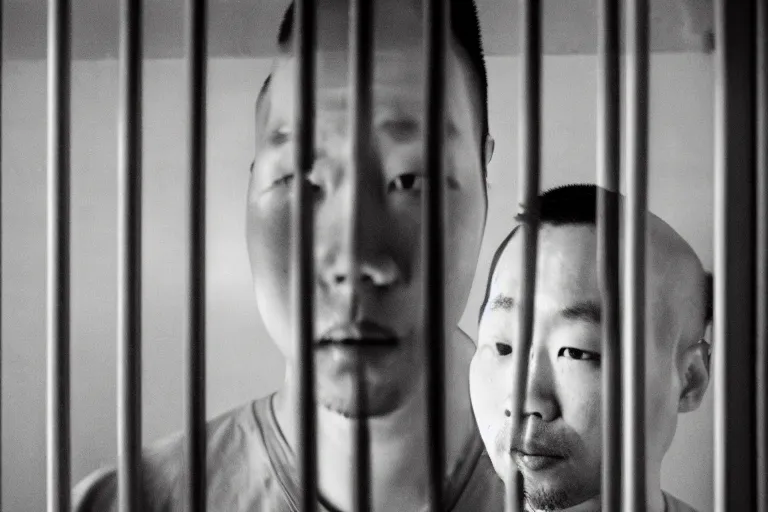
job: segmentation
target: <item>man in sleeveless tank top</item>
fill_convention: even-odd
[[[289,7],[279,32],[279,54],[256,102],[256,148],[247,197],[247,239],[259,311],[270,336],[284,354],[287,363],[285,383],[275,394],[251,402],[208,423],[207,491],[209,511],[296,511],[300,488],[296,464],[298,366],[291,330],[297,318],[291,313],[291,209],[294,179],[307,179],[315,202],[315,341],[319,509],[351,512],[354,485],[354,430],[361,415],[368,419],[371,445],[371,496],[374,511],[428,511],[428,482],[425,373],[424,302],[421,233],[425,101],[422,2],[415,0],[380,0],[375,3],[372,149],[359,168],[351,162],[349,113],[348,1],[320,0],[318,18],[316,154],[313,170],[304,177],[297,176],[293,154],[297,138],[293,132],[295,75],[293,6]],[[472,415],[467,378],[474,345],[456,326],[466,304],[475,271],[487,209],[485,170],[493,148],[487,121],[487,84],[476,8],[472,0],[451,0],[451,37],[447,55],[445,128],[446,252],[446,314],[445,403],[447,418],[444,486],[447,510],[458,512],[494,512],[502,510],[503,484],[494,472]],[[183,511],[186,480],[182,436],[176,436],[146,450],[144,462],[144,511]],[[113,469],[93,473],[75,489],[75,511],[115,511],[118,490]],[[356,407],[357,373],[361,366],[368,407]]]
[[[498,249],[494,258],[481,313],[478,346],[470,371],[471,398],[483,439],[497,473],[508,482],[514,460],[524,479],[527,506],[532,510],[592,511],[601,509],[601,301],[596,262],[596,206],[598,188],[591,185],[572,185],[551,190],[540,197],[540,220],[534,319],[527,388],[519,432],[510,432],[512,354],[516,345],[521,264],[521,237],[513,230]],[[709,381],[709,345],[702,340],[711,318],[711,278],[688,243],[661,219],[649,213],[648,222],[646,365],[647,484],[648,510],[654,512],[689,512],[694,509],[661,490],[660,476],[662,460],[674,437],[678,413],[692,411],[700,405]]]

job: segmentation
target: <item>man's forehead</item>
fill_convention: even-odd
[[[373,102],[391,107],[406,109],[410,115],[421,116],[423,112],[425,71],[423,49],[419,47],[400,50],[376,50],[374,55]],[[317,97],[318,107],[323,109],[340,110],[345,106],[349,95],[349,51],[319,51],[317,55]],[[455,52],[449,52],[447,72],[447,93],[451,99],[448,107],[454,117],[460,112],[465,112],[459,117],[466,117],[471,109],[471,99],[465,73]],[[280,103],[285,106],[292,104],[293,94],[288,92],[295,88],[296,72],[295,59],[292,55],[277,59],[273,68],[271,83],[272,91],[279,91]]]
[[[585,293],[591,294],[597,289],[596,276],[596,238],[593,225],[567,225],[565,226],[545,226],[540,230],[536,274],[536,282],[537,294],[553,294],[565,297],[573,295],[577,298]],[[491,283],[491,298],[499,294],[517,297],[522,277],[522,232],[518,231],[511,239],[498,260]]]
[[[579,294],[592,294],[599,291],[597,277],[597,239],[595,226],[590,224],[567,224],[558,226],[543,226],[540,231],[536,275],[536,286],[537,294],[577,298]],[[649,216],[649,232],[646,261],[648,275],[646,296],[652,303],[661,300],[676,288],[682,287],[687,294],[695,293],[697,283],[702,280],[703,272],[700,262],[688,244],[671,228],[655,216]],[[499,294],[517,296],[522,274],[522,237],[519,231],[512,238],[499,259],[491,283],[491,298]]]
[[[422,2],[417,0],[378,0],[373,3],[373,39],[375,48],[400,50],[411,47],[418,47],[422,46],[423,21]],[[320,51],[344,51],[349,45],[349,30],[350,0],[319,0],[318,5],[317,32],[317,43]]]

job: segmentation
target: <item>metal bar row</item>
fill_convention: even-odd
[[[602,330],[602,430],[602,462],[601,489],[602,510],[621,510],[621,480],[622,460],[621,456],[622,418],[621,323],[619,285],[619,209],[621,133],[620,96],[620,0],[601,0],[598,33],[598,64],[599,76],[597,92],[598,123],[597,140],[597,183],[601,187],[598,191],[597,218],[597,253],[598,277],[601,294]]]
[[[715,493],[717,510],[768,509],[765,482],[758,480],[767,466],[766,394],[768,324],[767,137],[766,7],[758,2],[743,5],[716,1],[716,72],[715,340]],[[629,0],[627,14],[627,78],[628,130],[625,277],[622,303],[623,333],[619,329],[618,245],[619,135],[619,2],[604,0],[601,6],[599,108],[599,182],[608,192],[599,196],[598,249],[603,302],[604,403],[603,504],[608,510],[618,507],[624,489],[624,510],[642,511],[647,504],[645,473],[645,277],[647,195],[649,70],[648,43],[649,13],[647,0]],[[49,192],[47,291],[48,360],[47,491],[49,512],[70,509],[69,338],[70,6],[66,0],[49,0],[48,166]],[[119,478],[121,511],[140,508],[141,478],[141,3],[123,0],[121,22],[119,172],[119,224]],[[425,188],[424,235],[427,311],[425,328],[431,506],[442,510],[445,461],[444,359],[445,353],[443,127],[449,6],[439,0],[428,0],[425,5],[426,105],[425,166],[430,176]],[[296,1],[296,44],[297,64],[296,165],[301,179],[295,180],[293,235],[295,341],[299,358],[299,472],[302,485],[301,510],[317,509],[316,441],[313,346],[313,216],[310,186],[304,178],[312,169],[314,158],[316,3],[309,0]],[[190,51],[190,325],[188,357],[187,424],[190,510],[205,510],[205,136],[207,15],[205,1],[189,0],[188,40]],[[538,0],[521,0],[521,48],[519,210],[524,249],[518,346],[514,358],[512,433],[519,433],[528,376],[528,355],[532,334],[537,244],[541,138],[541,6]],[[352,2],[351,123],[355,132],[352,158],[361,173],[370,154],[372,55],[372,8],[368,2]],[[370,509],[369,442],[364,409],[366,389],[359,389],[360,425],[356,439],[358,493],[355,500],[357,511]],[[523,476],[516,470],[507,490],[507,510],[523,510]],[[744,307],[744,290],[750,290],[748,301],[757,307]],[[353,249],[358,227],[354,222],[350,232]]]
[[[190,231],[189,236],[189,280],[188,315],[189,327],[186,360],[186,420],[185,429],[186,451],[186,466],[189,470],[189,486],[187,490],[187,509],[191,512],[203,512],[207,509],[206,434],[206,220],[206,139],[207,73],[208,9],[206,0],[186,0],[187,16],[186,33],[188,54],[188,102],[189,116],[188,151],[190,175],[189,204]]]
[[[70,238],[70,111],[71,65],[70,60],[71,20],[71,8],[69,0],[51,0],[48,5],[48,148],[48,203],[46,264],[47,284],[46,296],[47,330],[47,423],[46,427],[47,449],[47,512],[67,512],[71,509],[70,489],[71,485],[70,462]]]
[[[715,222],[714,273],[714,409],[715,510],[754,510],[756,505],[755,422],[755,296],[755,139],[755,1],[737,2],[718,0],[715,4],[716,49],[715,54],[716,83],[715,114]]]
[[[516,218],[520,226],[523,247],[521,263],[521,284],[519,294],[519,316],[516,348],[513,352],[512,409],[510,418],[511,446],[515,446],[522,424],[528,375],[529,354],[533,331],[538,231],[539,220],[538,203],[541,169],[541,145],[542,115],[541,86],[542,64],[542,9],[540,0],[520,0],[520,90],[518,102],[518,137],[520,150],[518,173],[518,212]],[[510,480],[507,484],[506,507],[507,512],[524,512],[524,485],[522,472],[516,467],[515,460],[510,459]]]

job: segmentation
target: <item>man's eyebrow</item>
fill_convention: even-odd
[[[509,311],[513,309],[515,304],[514,298],[506,295],[498,294],[490,303],[490,311],[500,310]]]
[[[412,115],[412,109],[407,99],[400,98],[391,95],[375,97],[373,101],[374,108],[378,105],[385,107],[391,106],[392,101],[398,104],[395,110],[395,118],[407,118],[420,125],[422,120]],[[317,102],[325,108],[332,110],[346,110],[348,107],[348,101],[349,93],[344,89],[337,91],[326,92]],[[460,133],[452,112],[448,111],[445,116],[445,121],[449,138],[456,138]]]
[[[568,320],[581,320],[597,324],[601,324],[601,307],[600,303],[593,301],[584,301],[575,303],[564,308],[560,312],[560,316]]]

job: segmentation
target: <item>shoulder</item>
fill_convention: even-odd
[[[142,456],[142,476],[143,484],[142,509],[148,511],[172,510],[173,497],[181,482],[181,467],[183,444],[179,435],[174,435],[144,450]],[[114,466],[97,470],[85,478],[74,488],[72,497],[73,511],[78,512],[112,512],[118,509],[118,481],[117,470]]]
[[[269,461],[255,414],[256,406],[263,399],[240,406],[207,422],[207,481],[209,500],[224,499],[231,494],[243,491],[239,486],[250,486],[257,482],[247,482],[244,477],[268,471]],[[181,431],[151,445],[143,451],[142,460],[144,502],[145,510],[176,510],[184,499],[187,477],[185,469],[185,436]],[[112,468],[104,468],[93,473],[81,481],[73,491],[73,511],[78,512],[109,512],[116,510],[118,489],[116,470]]]
[[[670,494],[664,491],[665,507],[666,512],[697,512],[694,508]]]
[[[94,472],[85,478],[74,488],[72,498],[72,510],[75,512],[105,512],[114,510],[116,506],[117,494],[117,479],[115,471],[109,468],[104,468]]]

